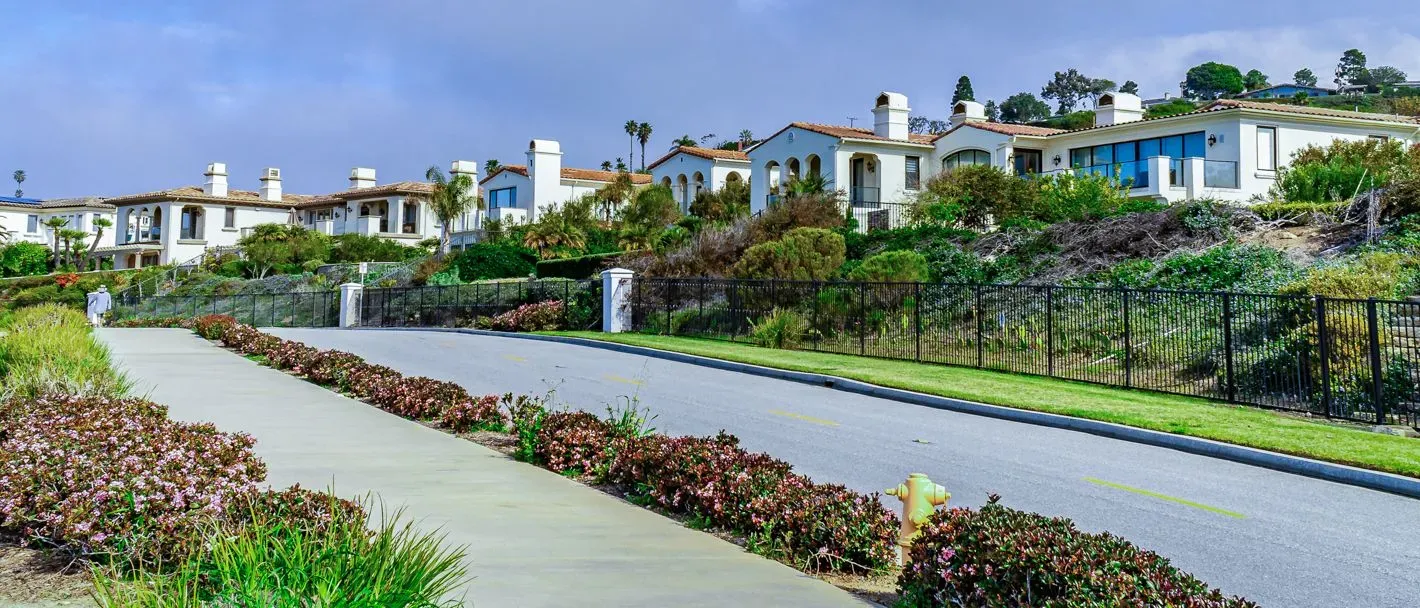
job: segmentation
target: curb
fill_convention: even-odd
[[[663,350],[584,338],[457,328],[350,328],[365,331],[427,331],[468,334],[569,344],[646,356],[677,362],[824,387],[836,390],[940,409],[1091,434],[1124,441],[1165,448],[1338,483],[1420,499],[1420,480],[1392,474],[1204,439],[1060,415],[986,404],[886,387],[836,376],[779,369]]]

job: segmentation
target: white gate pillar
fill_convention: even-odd
[[[356,327],[360,325],[360,300],[364,286],[359,283],[346,283],[339,286],[340,292],[340,306],[338,326],[342,328]]]
[[[602,331],[606,333],[621,333],[631,330],[632,320],[631,300],[630,296],[634,280],[634,272],[620,267],[602,271],[603,289],[603,312]]]

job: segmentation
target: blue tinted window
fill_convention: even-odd
[[[1139,141],[1139,159],[1145,159],[1161,155],[1161,142],[1158,138]]]
[[[1206,144],[1204,132],[1196,132],[1184,135],[1183,152],[1183,157],[1187,158],[1196,157],[1202,157],[1206,156]]]
[[[1107,145],[1093,147],[1093,164],[1098,165],[1107,165],[1114,163],[1113,150],[1113,146]]]
[[[1081,149],[1075,149],[1071,151],[1071,167],[1084,167],[1092,164],[1090,150],[1089,148],[1085,148]]]
[[[1183,158],[1183,136],[1171,136],[1163,138],[1162,143],[1163,155],[1173,158]]]
[[[1134,142],[1129,142],[1114,145],[1114,161],[1120,163],[1132,161],[1136,160],[1136,150]]]

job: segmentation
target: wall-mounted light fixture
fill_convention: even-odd
[[[869,173],[875,173],[875,164],[873,161],[869,161],[866,163],[866,167]]]
[[[1210,147],[1213,146],[1218,142],[1218,138],[1216,134],[1210,134],[1207,139],[1207,142]]]
[[[1054,166],[1058,166],[1061,164],[1062,160],[1062,156],[1058,154],[1053,157],[1052,161]]]

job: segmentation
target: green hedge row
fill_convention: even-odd
[[[624,255],[621,251],[612,253],[596,254],[572,258],[537,261],[535,270],[537,278],[555,278],[586,279],[607,268],[617,259]]]

